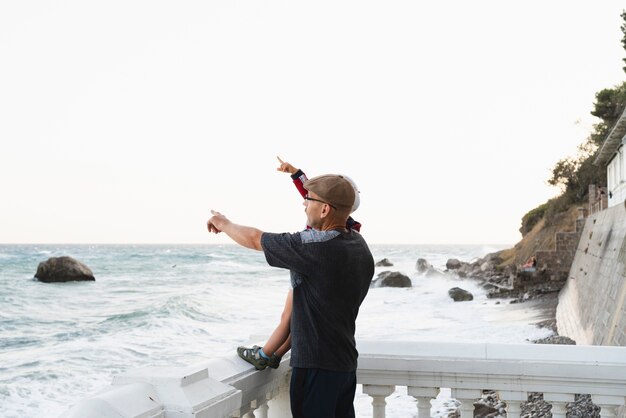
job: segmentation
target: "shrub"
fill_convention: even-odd
[[[543,218],[545,213],[549,206],[550,202],[549,201],[531,210],[525,214],[522,218],[522,225],[519,230],[523,237],[527,233],[531,231],[534,226]]]

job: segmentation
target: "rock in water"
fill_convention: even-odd
[[[68,256],[63,256],[61,257],[54,257],[50,258],[46,261],[39,263],[35,277],[39,280],[47,283],[56,282],[79,281],[94,281],[95,279],[91,270],[84,264]]]
[[[393,266],[393,264],[386,258],[384,258],[376,263],[375,266],[383,266],[387,267],[389,266]]]
[[[402,273],[398,272],[385,271],[380,273],[376,279],[372,282],[371,287],[411,287],[412,285],[410,278]]]
[[[459,301],[469,301],[473,300],[473,295],[469,292],[463,289],[456,287],[452,288],[448,291],[449,296],[456,302]]]
[[[433,268],[433,266],[426,260],[422,258],[419,258],[416,263],[416,270],[420,273],[424,273]]]
[[[455,270],[461,268],[462,264],[458,259],[448,259],[447,263],[446,264],[446,268],[449,270]]]

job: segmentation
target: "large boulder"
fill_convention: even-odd
[[[456,287],[452,288],[448,291],[449,296],[456,302],[461,301],[469,301],[473,300],[473,295],[469,292],[463,289]]]
[[[95,279],[93,273],[87,266],[71,257],[65,256],[60,257],[54,257],[50,258],[46,261],[39,263],[35,277],[39,280],[47,283],[56,282],[79,281],[94,281]]]
[[[386,271],[380,273],[374,281],[372,281],[371,287],[411,287],[412,285],[411,281],[409,277],[399,272]]]

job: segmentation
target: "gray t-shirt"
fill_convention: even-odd
[[[355,345],[355,322],[360,305],[368,292],[374,271],[374,261],[368,246],[360,234],[352,230],[345,232],[335,230],[327,231],[318,231],[309,229],[295,234],[285,233],[281,234],[263,233],[261,242],[266,259],[269,265],[290,270],[293,292],[293,307],[291,321],[292,346],[291,353],[291,367],[316,368],[337,371],[356,371],[358,354]]]

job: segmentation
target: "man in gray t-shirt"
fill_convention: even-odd
[[[306,181],[303,187],[309,192],[304,201],[307,223],[312,229],[293,234],[285,233],[281,234],[265,233],[255,228],[235,224],[216,211],[206,224],[210,232],[224,232],[237,243],[248,248],[264,251],[267,262],[272,266],[289,269],[293,288],[293,309],[291,322],[292,350],[291,410],[294,417],[344,418],[354,416],[353,402],[356,384],[357,351],[355,345],[355,322],[360,305],[367,293],[374,271],[374,262],[366,242],[358,232],[346,229],[345,225],[355,198],[354,188],[343,176],[325,174]]]

